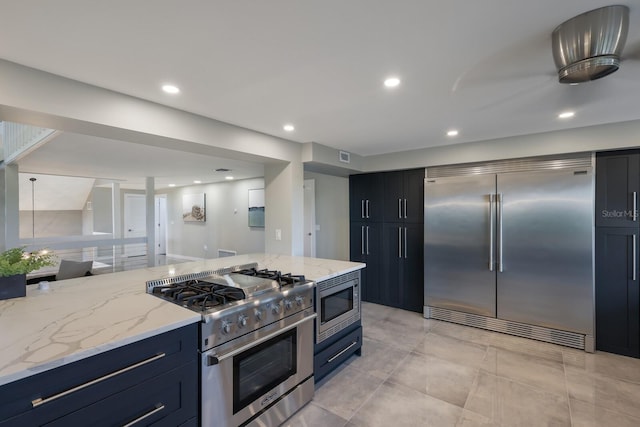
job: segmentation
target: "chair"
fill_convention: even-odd
[[[91,272],[93,261],[79,261],[65,260],[61,260],[58,272],[55,277],[55,280],[62,280],[86,276],[90,276],[93,274]]]

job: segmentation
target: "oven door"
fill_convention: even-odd
[[[309,310],[281,320],[202,354],[201,361],[201,413],[203,426],[238,426],[264,413],[291,394],[290,399],[295,398],[293,403],[286,402],[278,407],[278,416],[284,420],[312,398],[313,386],[302,398],[299,393],[289,393],[308,379],[313,385],[313,321],[315,314]],[[286,408],[290,413],[282,414],[282,407]],[[274,415],[265,414],[266,418]]]
[[[325,288],[321,287],[317,288],[318,298],[316,298],[316,311],[318,314],[316,344],[320,343],[341,330],[356,322],[360,319],[360,311],[359,280],[352,279],[345,282]]]

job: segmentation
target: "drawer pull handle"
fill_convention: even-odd
[[[346,352],[358,343],[358,341],[354,341],[347,347],[334,356],[327,360],[327,363],[331,363],[336,359]]]
[[[125,427],[130,427],[147,418],[158,412],[162,411],[165,407],[165,405],[161,403],[158,403],[153,410],[150,411],[145,414],[126,424],[122,426]]]
[[[160,354],[124,368],[88,382],[57,394],[46,398],[39,398],[31,401],[34,408],[44,404],[73,393],[121,374],[165,357],[165,353],[160,353]]]

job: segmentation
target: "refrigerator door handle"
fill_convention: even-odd
[[[407,227],[404,227],[404,257],[406,260],[407,256]]]
[[[633,259],[632,264],[632,280],[636,282],[637,276],[637,264],[636,260],[637,252],[636,246],[637,240],[635,232],[632,236],[632,255]]]
[[[632,213],[634,223],[636,220],[637,222],[637,192],[634,191],[633,194],[633,211]]]
[[[495,240],[494,237],[495,230],[494,229],[494,210],[495,194],[490,194],[489,197],[489,258],[489,271],[494,271],[494,266],[495,262],[494,255]]]
[[[498,230],[498,271],[502,273],[504,269],[503,260],[503,194],[498,192],[497,197],[498,210],[497,208]]]
[[[398,242],[399,240],[398,253],[399,254],[398,258],[402,258],[402,227],[398,227]]]

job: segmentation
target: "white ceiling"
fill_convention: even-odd
[[[551,33],[556,26],[577,14],[612,3],[599,0],[447,0],[437,1],[415,0],[273,0],[269,1],[157,0],[151,1],[15,0],[2,2],[0,58],[298,142],[312,141],[364,155],[497,138],[612,122],[640,119],[640,3],[636,0],[614,2],[631,8],[629,36],[621,70],[603,79],[575,86],[558,84],[551,52]],[[162,93],[159,86],[168,81],[183,89],[177,97]],[[381,81],[394,74],[403,81],[394,91],[384,88]],[[564,122],[555,116],[564,109],[574,109],[577,116]],[[460,135],[455,140],[444,136],[449,128],[459,129]],[[293,123],[297,128],[292,134],[282,131],[283,123]]]

